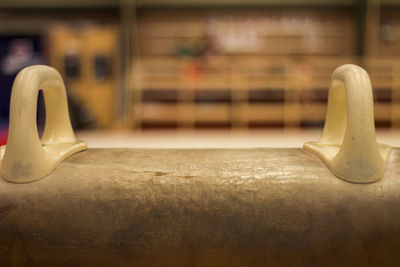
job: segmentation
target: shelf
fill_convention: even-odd
[[[327,107],[326,103],[304,103],[301,108],[302,112],[301,117],[301,121],[322,121],[322,123],[325,119],[327,108]]]
[[[248,106],[248,122],[250,123],[259,122],[257,123],[264,122],[274,122],[282,122],[284,118],[284,106],[280,104],[262,104],[256,103],[258,104],[253,104]]]
[[[218,123],[227,124],[229,123],[231,119],[230,110],[230,105],[228,104],[218,104],[203,103],[196,105],[195,112],[195,119],[197,124],[200,123]]]
[[[177,122],[178,112],[178,106],[174,104],[168,103],[143,103],[141,106],[142,110],[141,111],[141,121],[147,123],[154,123],[156,124],[161,122],[166,123],[175,123]]]

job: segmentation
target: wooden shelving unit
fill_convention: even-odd
[[[151,126],[190,127],[213,126],[240,128],[277,126],[282,127],[295,127],[321,125],[325,115],[327,94],[331,73],[339,64],[352,62],[356,63],[353,57],[356,50],[356,22],[351,10],[347,8],[316,9],[305,8],[294,11],[286,8],[266,9],[249,8],[237,9],[193,9],[187,10],[154,8],[144,10],[138,13],[138,28],[136,40],[139,45],[137,52],[141,57],[134,59],[132,77],[132,124],[137,128]]]
[[[367,15],[366,49],[363,55],[360,54],[358,42],[360,37],[357,28],[361,25],[356,16],[357,12],[350,8],[338,8],[322,9],[304,8],[293,11],[283,8],[263,9],[195,10],[188,12],[177,9],[149,9],[139,13],[138,38],[140,58],[136,69],[136,81],[132,87],[132,92],[147,106],[149,92],[155,88],[169,90],[170,94],[175,96],[174,105],[162,103],[161,99],[157,101],[155,91],[151,102],[153,111],[158,102],[166,108],[174,109],[174,112],[164,112],[162,116],[175,116],[164,120],[173,121],[176,127],[191,127],[212,122],[216,125],[234,127],[280,126],[285,127],[310,127],[321,126],[325,118],[330,77],[335,68],[343,64],[352,63],[365,67],[370,74],[374,90],[375,108],[375,115],[377,126],[392,127],[400,127],[400,83],[399,62],[400,54],[396,49],[400,41],[397,37],[400,9],[383,7]],[[218,34],[226,35],[240,45],[232,46],[220,39],[219,53],[199,57],[180,57],[175,53],[181,46],[192,47],[200,46],[208,39],[207,32],[213,34],[218,41]],[[148,125],[147,110],[137,105],[134,111],[133,124],[139,127]],[[241,39],[235,37],[245,35],[250,31],[258,37],[243,42],[250,48],[240,47]],[[199,101],[198,96],[199,92],[208,96],[208,101]],[[151,68],[152,63],[159,68]],[[162,74],[168,72],[168,78]],[[307,32],[301,31],[306,28]]]

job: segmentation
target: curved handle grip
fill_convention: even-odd
[[[10,106],[10,116],[9,135],[1,165],[1,173],[2,177],[9,181],[23,183],[37,180],[46,176],[54,170],[61,161],[72,154],[86,149],[87,145],[83,142],[77,142],[74,135],[69,117],[66,92],[64,84],[61,76],[55,69],[48,66],[40,65],[27,67],[18,73],[13,85]],[[45,101],[46,113],[46,120],[44,132],[41,141],[39,139],[36,122],[37,105],[37,101],[39,90],[43,91]]]
[[[391,147],[377,144],[374,123],[373,98],[371,83],[367,72],[362,68],[355,65],[348,64],[339,67],[333,72],[331,85],[329,91],[327,114],[322,136],[319,142],[311,142],[304,144],[304,149],[313,153],[323,160],[335,175],[347,181],[358,183],[366,183],[373,182],[383,177],[385,167],[391,151]]]

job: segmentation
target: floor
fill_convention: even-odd
[[[119,147],[134,148],[245,148],[268,147],[302,147],[303,143],[309,141],[317,141],[321,134],[321,129],[315,130],[236,130],[232,131],[226,130],[195,130],[143,131],[139,132],[117,131],[94,131],[76,132],[77,139],[88,142],[89,147],[96,148],[115,148]],[[400,147],[400,130],[383,130],[377,129],[377,138],[378,142],[390,145],[394,147]]]

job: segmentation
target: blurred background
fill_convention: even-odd
[[[78,137],[87,140],[90,146],[119,147],[241,147],[268,146],[300,146],[305,141],[318,139],[324,122],[330,76],[337,66],[347,63],[359,64],[369,72],[374,90],[375,119],[379,137],[391,145],[400,146],[400,21],[400,1],[391,0],[171,0],[1,0],[0,5],[0,134],[0,142],[4,143],[7,133],[10,92],[15,75],[24,67],[35,64],[45,64],[55,67],[62,75],[66,83],[72,122]],[[39,95],[38,124],[43,126],[45,113],[42,96]]]

